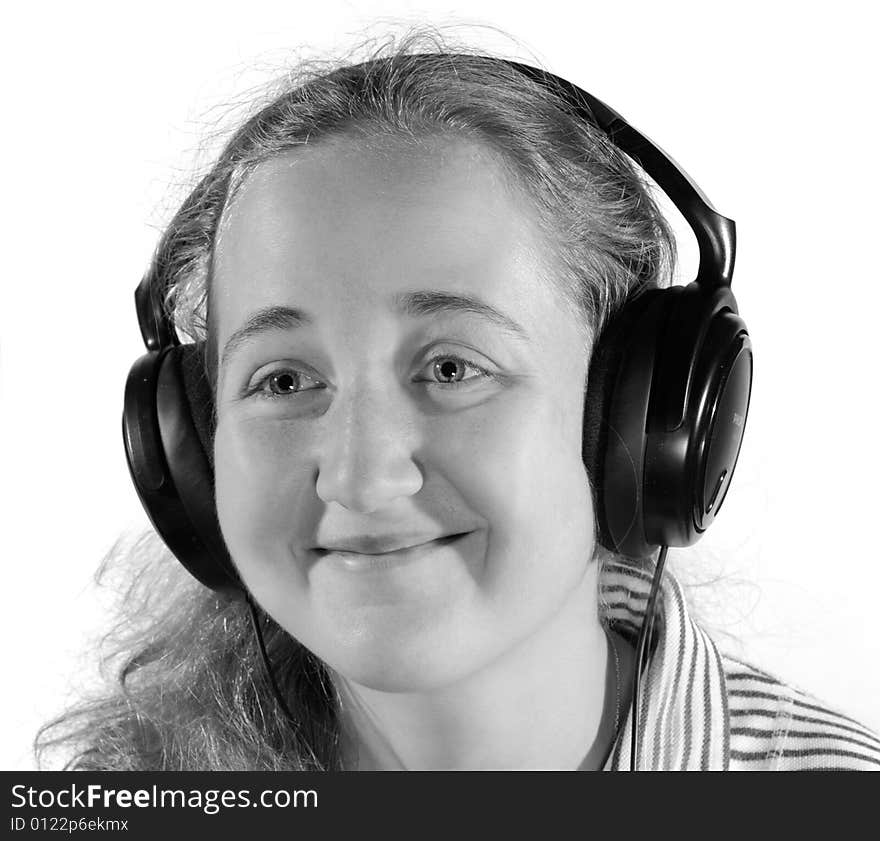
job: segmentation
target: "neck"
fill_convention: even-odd
[[[613,741],[616,698],[615,665],[608,652],[607,638],[598,618],[597,564],[593,563],[567,601],[548,623],[484,668],[453,685],[426,692],[382,692],[335,677],[342,700],[343,744],[349,767],[361,770],[424,769],[523,769],[584,769],[601,767]]]

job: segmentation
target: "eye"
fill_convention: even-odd
[[[495,379],[495,375],[476,363],[454,354],[443,354],[434,357],[426,363],[422,370],[428,374],[424,377],[417,377],[415,381],[444,389],[465,387],[469,384],[488,379]],[[261,399],[274,400],[289,398],[298,394],[325,389],[326,385],[295,368],[289,367],[281,367],[271,371],[254,385],[245,396],[254,396]]]
[[[249,393],[264,399],[280,399],[306,391],[311,391],[326,388],[324,384],[310,377],[303,372],[293,368],[286,367],[275,369],[257,383]]]
[[[418,380],[445,387],[457,387],[459,383],[468,383],[488,378],[493,378],[493,374],[484,368],[471,361],[456,355],[448,354],[442,354],[431,359],[422,370],[427,370],[431,379]],[[477,373],[470,376],[466,376],[469,369]]]

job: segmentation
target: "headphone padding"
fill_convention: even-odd
[[[664,324],[670,289],[644,289],[628,300],[608,324],[596,344],[591,361],[584,407],[584,435],[583,458],[594,489],[595,512],[600,543],[610,550],[634,557],[643,557],[651,553],[645,544],[643,530],[643,496],[645,437],[644,433],[650,396],[658,334]]]
[[[163,354],[156,395],[157,417],[168,467],[180,502],[192,527],[190,542],[182,552],[175,549],[175,554],[200,581],[215,590],[242,589],[236,570],[225,546],[217,519],[214,490],[213,467],[209,455],[213,438],[213,403],[208,382],[202,364],[202,347],[190,344],[168,348]]]
[[[201,342],[196,344],[179,345],[177,351],[186,400],[189,406],[191,417],[203,452],[213,473],[213,446],[216,423],[214,408],[214,399],[205,364],[205,343]]]

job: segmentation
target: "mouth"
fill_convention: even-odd
[[[409,563],[430,554],[434,551],[455,545],[473,532],[464,532],[447,536],[412,546],[392,551],[370,554],[341,550],[314,549],[318,557],[350,571],[367,571],[389,569]]]

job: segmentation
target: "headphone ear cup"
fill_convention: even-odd
[[[239,593],[243,587],[223,541],[216,515],[212,466],[210,456],[213,433],[213,402],[203,363],[204,347],[200,344],[175,346],[143,355],[132,367],[126,387],[123,430],[129,467],[137,492],[152,523],[173,554],[204,585],[219,592]]]
[[[647,430],[645,469],[645,534],[648,543],[683,547],[695,543],[715,518],[729,488],[741,445],[749,403],[752,378],[752,347],[745,324],[738,314],[736,300],[728,286],[706,290],[695,282],[683,288],[670,318],[656,372]]]
[[[658,546],[687,546],[695,543],[713,521],[729,488],[744,433],[752,380],[752,345],[729,286],[706,289],[694,281],[686,287],[647,290],[628,302],[597,343],[590,369],[584,416],[584,461],[594,483],[599,540],[608,549],[633,558],[649,557]]]

